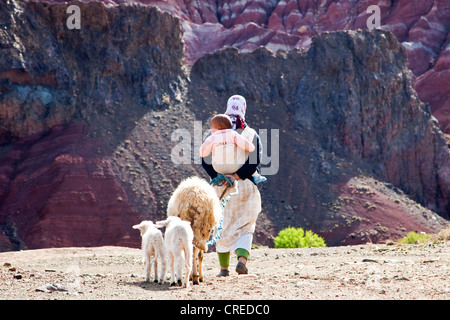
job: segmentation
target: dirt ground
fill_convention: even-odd
[[[217,277],[218,263],[216,254],[212,252],[205,254],[204,265],[204,283],[189,288],[144,282],[141,250],[122,247],[70,248],[42,249],[0,253],[0,299],[32,300],[99,299],[118,299],[223,300],[244,300],[343,299],[347,300],[414,299],[450,299],[450,242],[434,244],[402,245],[364,245],[322,248],[286,249],[271,249],[265,248],[253,249],[248,264],[250,275],[238,275],[233,271],[237,259],[233,255],[230,277]]]

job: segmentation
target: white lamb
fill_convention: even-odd
[[[165,220],[156,222],[157,227],[166,227],[165,236],[165,245],[168,253],[171,272],[171,276],[170,281],[171,285],[174,285],[182,280],[182,285],[187,288],[189,285],[189,277],[192,269],[193,249],[193,232],[189,222],[181,220],[179,217],[171,216]],[[185,273],[184,279],[182,276],[182,263],[184,257]]]
[[[147,283],[150,279],[150,276],[152,265],[154,266],[154,282],[162,284],[165,280],[166,266],[166,262],[164,242],[163,238],[162,233],[156,226],[152,221],[143,221],[138,225],[134,225],[133,228],[138,230],[139,228],[142,239],[143,262],[144,264],[145,280]],[[158,275],[158,265],[160,266],[160,271]]]

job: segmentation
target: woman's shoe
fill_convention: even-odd
[[[241,262],[238,262],[236,266],[236,272],[239,274],[248,274],[248,270],[245,264]]]
[[[219,274],[216,276],[220,277],[224,277],[229,276],[229,271],[228,269],[224,269],[222,270],[221,270]]]

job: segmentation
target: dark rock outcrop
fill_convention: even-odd
[[[329,245],[357,243],[395,238],[411,230],[433,232],[446,222],[429,209],[449,218],[450,161],[448,148],[426,105],[420,102],[413,88],[413,79],[407,68],[405,50],[391,33],[380,31],[326,33],[313,39],[310,50],[273,53],[263,48],[246,54],[231,48],[201,57],[191,66],[185,64],[183,33],[186,23],[154,7],[136,4],[108,5],[96,2],[75,2],[82,10],[82,29],[66,29],[67,3],[0,2],[0,233],[0,250],[47,247],[117,245],[139,246],[139,235],[130,227],[140,219],[162,219],[169,196],[183,178],[193,174],[206,176],[200,166],[194,162],[196,142],[186,143],[191,147],[190,163],[175,165],[170,153],[179,141],[173,135],[178,129],[196,136],[194,120],[203,120],[203,130],[207,129],[206,120],[215,112],[223,112],[227,97],[238,92],[248,98],[248,122],[257,129],[278,130],[280,135],[279,171],[261,186],[263,209],[256,234],[257,242],[267,244],[278,230],[288,225],[303,226],[323,235]],[[198,19],[214,19],[214,10],[203,10]],[[223,9],[218,19],[229,14]],[[251,24],[247,28],[260,30]]]

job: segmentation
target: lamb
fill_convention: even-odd
[[[193,284],[199,284],[199,281],[203,282],[202,266],[203,256],[203,252],[207,250],[206,242],[207,242],[213,229],[219,222],[222,210],[221,204],[214,188],[205,180],[195,176],[192,176],[182,181],[172,195],[168,203],[167,216],[175,216],[179,217],[183,220],[190,222],[194,235],[193,246],[193,256],[194,258],[192,272]],[[198,256],[198,266],[196,261]]]
[[[171,216],[165,220],[156,222],[157,227],[166,227],[165,236],[165,246],[168,253],[171,272],[171,276],[170,281],[171,285],[174,285],[182,279],[182,285],[187,288],[189,285],[189,277],[192,269],[193,249],[193,232],[189,222],[183,221],[177,217]],[[182,277],[182,262],[183,256],[184,254],[185,274],[185,278]]]
[[[164,242],[163,238],[162,233],[155,225],[152,221],[142,221],[141,223],[132,227],[132,228],[140,230],[140,234],[142,238],[143,264],[144,263],[145,280],[147,283],[150,279],[150,276],[152,265],[154,266],[154,282],[162,284],[165,280],[166,266],[166,262]],[[158,275],[158,265],[160,266],[160,271]]]

